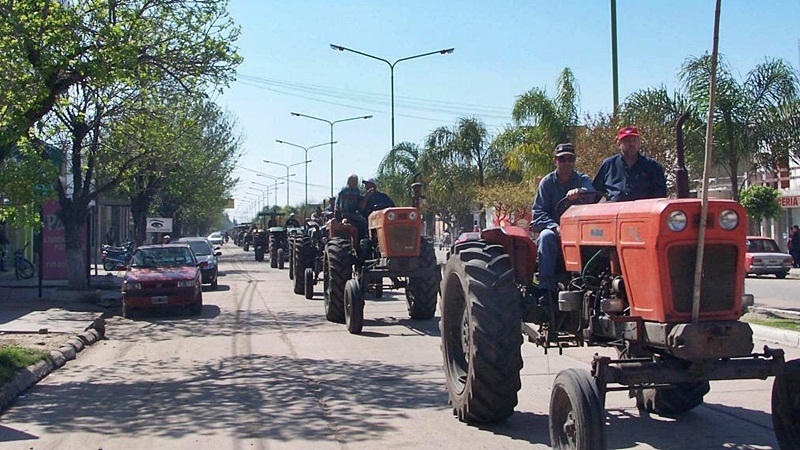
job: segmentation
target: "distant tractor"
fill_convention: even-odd
[[[323,268],[323,258],[327,232],[327,228],[321,226],[315,222],[309,220],[305,233],[294,235],[290,265],[294,273],[294,279],[293,293],[303,295],[308,299],[313,299],[314,287]]]
[[[368,290],[380,295],[384,288],[397,289],[404,288],[409,315],[413,319],[425,320],[433,317],[436,309],[440,276],[432,241],[422,235],[422,219],[419,209],[419,202],[421,198],[421,183],[413,183],[413,207],[393,207],[373,212],[368,219],[369,236],[360,237],[356,227],[335,218],[326,224],[329,237],[324,248],[323,269],[324,298],[326,318],[331,322],[346,323],[349,333],[359,334],[363,327],[364,293]],[[385,279],[391,282],[384,284]]]

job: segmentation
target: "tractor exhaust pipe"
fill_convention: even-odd
[[[413,184],[411,185],[412,191],[412,207],[419,209],[423,202],[425,197],[423,193],[423,184],[419,180],[421,173],[415,173],[413,180]]]
[[[689,116],[688,111],[680,116],[675,125],[677,158],[677,167],[674,172],[675,176],[676,190],[677,198],[689,198],[689,193],[688,172],[685,163],[685,151],[683,139],[683,131],[682,126]]]

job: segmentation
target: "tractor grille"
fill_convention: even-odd
[[[706,246],[704,253],[704,263],[700,307],[700,312],[722,311],[731,310],[734,306],[736,264],[740,257],[734,245],[722,245],[718,244]],[[684,313],[691,313],[692,305],[694,272],[696,260],[696,245],[671,247],[668,253],[673,302],[676,311]]]
[[[406,226],[400,225],[387,228],[387,233],[389,252],[391,254],[401,254],[418,251],[419,237],[417,234],[417,229],[414,225]]]

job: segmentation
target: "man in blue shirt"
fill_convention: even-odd
[[[607,195],[609,201],[615,202],[654,198],[662,198],[667,196],[666,180],[663,167],[653,159],[640,153],[641,143],[637,128],[633,126],[621,127],[618,133],[617,142],[620,154],[605,159],[601,165],[593,181],[594,189]]]
[[[335,206],[334,213],[337,218],[345,219],[349,222],[353,223],[359,230],[360,238],[364,238],[367,236],[366,229],[366,221],[359,211],[359,206],[363,198],[359,187],[359,177],[355,174],[351,174],[348,178],[346,186],[341,189],[335,201]]]
[[[532,218],[531,229],[539,234],[537,241],[538,251],[539,285],[544,291],[543,299],[539,302],[550,302],[556,300],[555,293],[557,289],[556,270],[556,265],[561,255],[560,244],[560,212],[557,208],[560,200],[566,197],[569,200],[576,200],[582,192],[591,192],[595,191],[590,178],[574,169],[576,158],[574,147],[571,143],[558,144],[554,152],[554,163],[556,170],[545,176],[539,184],[532,210]]]

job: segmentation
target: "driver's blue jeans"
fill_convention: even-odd
[[[538,266],[539,272],[538,276],[540,288],[553,291],[557,289],[556,266],[560,253],[560,240],[558,234],[550,229],[545,229],[539,233],[537,244],[538,246]]]

